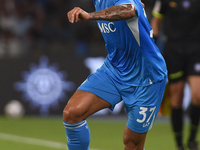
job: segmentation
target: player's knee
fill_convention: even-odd
[[[64,110],[63,111],[63,120],[70,123],[74,123],[77,122],[82,121],[81,115],[79,113],[80,111],[76,108],[66,106]]]
[[[177,108],[182,108],[182,102],[175,102],[171,103],[170,107],[171,105],[171,108],[179,109]]]
[[[135,150],[137,146],[138,145],[135,145],[133,141],[127,140],[128,141],[124,141],[124,150]]]
[[[193,96],[192,94],[192,104],[198,106],[200,106],[200,93],[199,92],[197,93],[194,92]]]
[[[127,135],[124,135],[123,139],[124,145],[125,145],[124,150],[143,150],[143,148],[142,141],[140,140],[134,140],[137,138],[134,138],[134,139]]]
[[[133,149],[135,146],[134,141],[130,140],[132,139],[127,136],[125,134],[123,140],[125,146],[124,149],[127,150]]]

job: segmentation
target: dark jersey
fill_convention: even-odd
[[[164,18],[164,23],[163,21],[165,35],[167,36],[169,40],[178,40],[176,39],[182,40],[180,39],[189,40],[200,40],[200,0],[157,0],[154,7],[153,12],[153,16],[161,18],[165,17]]]

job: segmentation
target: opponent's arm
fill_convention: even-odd
[[[75,7],[75,8],[68,12],[68,18],[71,23],[87,20],[102,20],[113,21],[124,20],[135,16],[135,9],[134,5],[130,4],[123,4],[119,5],[113,6],[103,10],[96,12],[88,13],[80,8],[79,7]]]

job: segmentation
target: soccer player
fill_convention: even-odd
[[[184,85],[187,81],[190,86],[192,98],[191,101],[191,107],[189,115],[191,122],[190,136],[187,142],[188,147],[192,150],[198,150],[198,146],[196,140],[196,135],[199,123],[200,111],[200,91],[199,93],[200,85],[200,18],[200,0],[157,0],[154,7],[153,12],[153,18],[151,22],[155,37],[158,36],[159,30],[163,21],[163,25],[164,32],[167,37],[167,41],[166,41],[163,54],[166,61],[167,66],[168,70],[169,88],[169,94],[171,101],[171,121],[176,142],[178,150],[184,150],[182,139],[183,133],[182,134],[183,126],[183,111],[182,106],[184,90]]]
[[[94,4],[97,11],[89,13],[77,7],[68,12],[68,18],[71,23],[87,20],[97,20],[97,24],[102,34],[105,41],[108,54],[103,65],[94,73],[90,75],[87,79],[77,90],[68,102],[63,112],[63,118],[67,136],[67,143],[69,150],[89,150],[90,133],[86,118],[98,111],[104,108],[109,108],[113,110],[116,104],[122,100],[124,101],[127,110],[128,120],[124,132],[123,141],[125,145],[125,150],[143,150],[147,132],[152,126],[156,118],[163,96],[165,88],[167,72],[165,62],[159,50],[154,43],[153,32],[151,27],[148,21],[142,4],[140,0],[94,0]]]

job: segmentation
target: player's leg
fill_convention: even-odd
[[[174,134],[177,146],[180,150],[181,148],[183,149],[183,130],[183,110],[182,105],[183,97],[184,81],[179,81],[175,83],[170,83],[169,86],[169,94],[171,101],[171,121],[172,127]]]
[[[97,96],[92,93],[90,93],[86,91],[81,91],[79,90],[75,92],[75,93],[70,99],[63,112],[64,125],[66,130],[67,138],[67,143],[69,150],[88,150],[90,141],[90,133],[89,128],[85,119],[92,114],[104,108],[111,107],[111,104]]]
[[[68,102],[63,112],[63,118],[67,136],[67,143],[69,150],[88,150],[90,139],[90,135],[89,128],[85,119],[89,116],[98,111],[104,108],[108,108],[109,106],[112,110],[116,104],[121,101],[121,98],[116,88],[108,75],[104,72],[102,72],[98,70],[97,72],[89,76],[86,81],[82,84]]]
[[[87,117],[100,110],[104,108],[112,107],[111,106],[111,104],[99,97],[92,93],[85,91],[77,90],[74,94],[70,99],[67,104],[63,112],[63,117],[64,121],[71,123],[74,123],[79,122],[86,119]]]
[[[125,128],[124,137],[125,150],[143,150],[144,145],[147,132],[151,129],[158,113],[162,99],[164,94],[166,82],[166,79],[162,79],[164,80],[156,83],[146,87],[131,87],[127,90],[126,88],[122,93],[123,97],[122,97],[125,103],[126,108],[128,116],[128,121]]]
[[[171,100],[171,122],[173,131],[178,149],[183,149],[182,137],[183,119],[182,120],[183,117],[182,102],[185,77],[186,71],[185,72],[186,67],[185,65],[186,63],[184,58],[183,57],[183,53],[185,49],[183,51],[183,47],[182,45],[183,43],[175,41],[168,41],[165,46],[164,51],[164,58],[165,58],[168,70],[169,91],[169,97]]]
[[[124,131],[124,135],[123,139],[125,147],[124,149],[127,150],[143,150],[146,136],[147,132],[143,133],[137,133],[131,130],[126,126]]]
[[[200,51],[200,45],[199,41],[195,41],[189,42],[188,40],[188,43],[184,43],[188,46],[187,50],[187,80],[190,86],[192,100],[191,98],[191,107],[189,115],[190,116],[191,124],[191,128],[189,140],[188,145],[189,146],[191,150],[198,150],[196,141],[195,143],[195,139],[197,132],[197,128],[199,124],[200,104],[200,91],[199,93],[200,85],[200,71],[199,67]]]
[[[189,148],[191,148],[191,150],[198,150],[198,146],[196,142],[196,136],[198,129],[200,118],[200,91],[199,93],[200,85],[200,76],[189,76],[188,78],[188,82],[190,86],[192,98],[190,113],[189,114],[191,122],[191,126],[190,135],[188,143]]]

